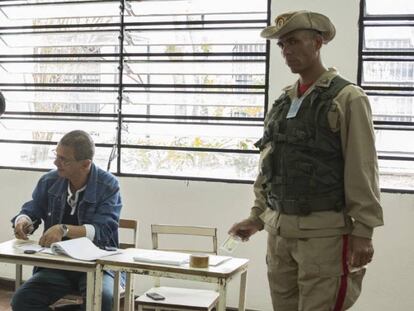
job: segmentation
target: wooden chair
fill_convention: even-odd
[[[218,292],[213,290],[207,290],[184,288],[170,287],[160,286],[160,278],[154,278],[155,286],[136,299],[139,311],[146,309],[152,309],[157,311],[166,310],[172,310],[176,311],[187,310],[204,310],[209,311],[213,309],[217,304],[219,296]],[[188,226],[166,225],[161,225],[151,224],[152,242],[153,249],[168,251],[177,251],[191,253],[201,253],[217,254],[217,228]],[[168,235],[173,236],[182,235],[204,237],[212,239],[212,246],[210,249],[196,250],[192,250],[185,248],[174,249],[170,248],[160,247],[159,235]],[[165,300],[155,301],[145,295],[151,292],[155,292],[160,294],[165,297]]]
[[[138,220],[126,219],[120,219],[119,224],[119,230],[121,235],[123,231],[128,231],[129,235],[133,235],[127,240],[130,242],[120,241],[120,247],[122,249],[133,248],[137,248]],[[114,281],[114,302],[113,311],[120,311],[120,299],[124,297],[125,293],[125,289],[120,286],[120,273],[116,271]]]
[[[120,242],[120,249],[133,248],[137,248],[138,220],[126,219],[119,219],[119,230],[120,234],[124,231],[129,231],[124,233],[129,235],[128,242]],[[73,310],[79,310],[79,308],[83,302],[83,297],[77,293],[67,295],[53,305],[51,306],[52,310],[60,311]],[[120,285],[120,273],[116,271],[114,281],[114,304],[113,311],[120,311],[120,299],[123,298],[125,291]],[[22,281],[22,265],[18,264],[16,266],[16,287],[16,288],[21,285]]]

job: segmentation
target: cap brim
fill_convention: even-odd
[[[260,36],[267,39],[275,38],[275,34],[277,33],[277,30],[275,26],[268,26],[261,31]]]

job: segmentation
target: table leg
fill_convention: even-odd
[[[102,267],[99,263],[96,268],[95,275],[95,281],[94,296],[94,300],[93,304],[94,304],[93,310],[96,311],[101,311],[102,295],[102,290],[103,272]]]
[[[114,282],[113,297],[114,302],[113,311],[120,311],[120,272],[115,272]]]
[[[93,308],[95,296],[94,284],[95,282],[95,272],[93,271],[89,271],[91,272],[87,272],[87,282],[86,301],[86,310],[89,311],[93,311]]]
[[[22,282],[22,265],[20,264],[16,264],[15,267],[15,290],[16,290],[21,286]]]
[[[242,271],[240,278],[240,283],[239,302],[239,311],[245,311],[245,297],[246,293],[247,275],[247,270],[243,272]]]
[[[134,311],[134,293],[133,274],[129,272],[127,272],[126,274],[126,278],[125,297],[125,310],[132,311]]]
[[[219,292],[219,299],[218,304],[217,311],[225,311],[226,309],[226,301],[227,287],[227,283],[225,279],[219,279],[219,284],[218,288]]]

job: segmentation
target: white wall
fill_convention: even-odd
[[[149,227],[151,223],[173,223],[217,226],[220,244],[224,240],[228,227],[236,220],[246,216],[252,199],[251,186],[221,183],[189,182],[166,180],[131,178],[120,178],[124,203],[123,217],[140,219],[139,247],[150,248],[150,238]],[[374,262],[370,265],[364,285],[363,293],[353,310],[363,311],[414,310],[414,298],[411,291],[414,276],[414,250],[411,239],[414,235],[414,227],[412,223],[414,216],[414,195],[383,194],[382,199],[385,215],[386,225],[376,231],[374,238],[376,252]],[[252,309],[270,311],[271,307],[267,284],[264,255],[266,234],[262,232],[253,237],[249,243],[242,244],[233,255],[250,259],[248,276],[247,307]],[[19,209],[22,203],[30,197],[33,186],[41,173],[7,170],[0,170],[2,209],[2,216],[0,226],[0,242],[13,238],[9,220]],[[229,287],[228,306],[237,307],[237,290],[238,278]],[[12,265],[2,264],[0,268],[0,277],[14,278],[14,271]],[[136,287],[139,293],[150,285],[149,280],[136,279]],[[25,275],[29,275],[30,269],[27,269]]]
[[[250,205],[253,199],[251,185],[243,185],[237,184],[165,180],[136,178],[121,178],[121,192],[124,205],[121,217],[138,219],[140,223],[139,234],[139,248],[151,248],[150,223],[187,224],[214,226],[218,228],[219,244],[226,238],[228,228],[236,221],[248,215]],[[3,199],[1,206],[3,211],[0,226],[0,242],[13,238],[9,220],[19,211],[22,204],[30,198],[33,188],[42,173],[8,170],[0,170],[0,195]],[[251,259],[248,277],[248,307],[260,310],[269,310],[269,297],[267,289],[264,252],[267,235],[261,234],[252,238],[250,243],[242,245],[234,252],[234,256],[247,258]],[[229,286],[229,306],[237,306],[238,293],[237,291],[238,279]],[[14,278],[14,271],[12,265],[0,264],[0,277]],[[140,279],[135,282],[138,293],[150,286],[150,279],[145,279],[143,284]],[[30,269],[26,269],[25,273],[26,277],[30,274]]]
[[[135,178],[120,178],[124,203],[123,217],[137,218],[140,222],[139,247],[150,248],[149,227],[151,223],[172,223],[217,226],[219,235],[219,242],[223,242],[230,224],[247,216],[253,198],[251,185],[168,180]],[[352,310],[363,311],[414,310],[414,297],[411,293],[412,283],[414,276],[414,250],[411,239],[414,235],[414,227],[412,223],[414,216],[414,195],[383,194],[382,200],[384,208],[386,226],[377,230],[374,237],[374,243],[376,248],[375,261],[370,265],[364,285],[362,296]],[[306,9],[317,10],[330,16],[337,28],[337,38],[323,49],[323,56],[327,66],[335,66],[347,79],[356,80],[358,0],[297,0],[293,1],[278,0],[273,3],[272,9],[275,15],[288,10]],[[29,199],[34,186],[41,173],[7,170],[0,170],[0,191],[2,214],[0,226],[0,242],[13,238],[9,220],[19,210],[22,203]],[[235,252],[235,256],[249,258],[247,308],[268,311],[272,310],[268,290],[264,258],[266,234],[262,232],[253,237],[249,243],[241,245]],[[277,47],[273,44],[272,49],[270,98],[274,99],[279,93],[281,88],[294,81],[295,77],[289,73],[282,61]],[[237,305],[237,280],[229,287],[228,305],[233,307]],[[0,268],[0,277],[14,277],[13,266],[2,264]],[[136,280],[136,288],[141,291],[148,285],[149,280]]]

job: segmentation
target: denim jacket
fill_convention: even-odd
[[[101,248],[108,246],[119,247],[118,230],[118,224],[122,206],[118,181],[113,175],[92,164],[83,198],[76,209],[79,225],[88,224],[93,225],[95,229],[94,244]],[[13,224],[16,217],[22,214],[29,216],[34,223],[34,229],[36,230],[43,219],[45,231],[52,226],[62,222],[67,196],[68,180],[59,176],[57,171],[53,170],[42,176],[32,194],[32,200],[24,204],[20,213],[11,220]]]

